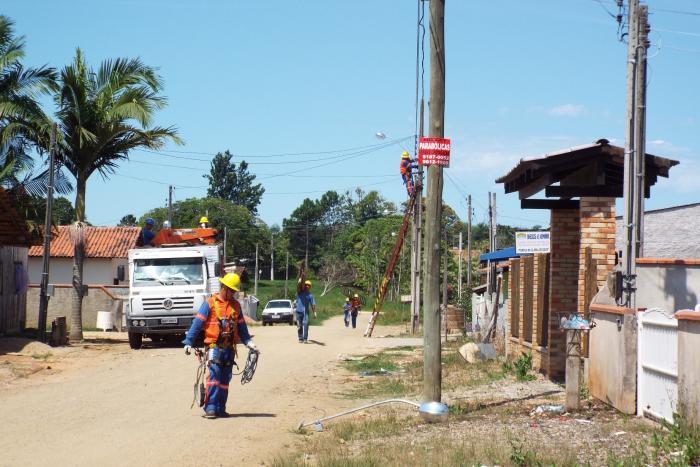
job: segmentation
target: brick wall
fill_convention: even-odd
[[[591,247],[592,257],[596,264],[596,277],[599,288],[604,286],[608,274],[612,271],[615,264],[615,198],[593,197],[585,197],[580,200],[580,223],[581,231],[579,260],[581,265],[578,278],[578,311],[584,313],[587,304],[584,303],[585,289],[584,251],[586,247]]]
[[[547,373],[552,379],[562,379],[565,371],[566,349],[565,333],[559,330],[559,313],[569,313],[577,310],[578,300],[579,254],[581,236],[580,231],[580,211],[573,209],[552,209],[551,214],[551,262],[549,275],[550,279],[549,334],[548,344],[549,354]]]

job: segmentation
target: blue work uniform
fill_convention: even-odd
[[[219,416],[224,415],[227,401],[229,385],[232,375],[232,369],[235,362],[235,344],[225,347],[221,347],[215,342],[207,342],[209,333],[205,332],[205,344],[207,348],[207,356],[209,375],[207,382],[207,392],[206,403],[204,407],[205,413],[215,412]],[[243,314],[237,301],[233,304],[223,301],[217,294],[209,298],[215,300],[221,316],[233,316],[231,309],[226,307],[234,308],[239,312],[234,324],[236,333],[242,343],[247,345],[251,339]],[[202,304],[185,337],[183,344],[191,346],[208,321],[212,311],[208,300]],[[218,321],[216,314],[213,321]]]
[[[141,233],[141,239],[143,243],[143,246],[147,246],[150,245],[156,234],[153,230],[149,230],[144,228],[142,228]]]
[[[308,331],[310,315],[309,315],[312,309],[316,304],[314,297],[309,291],[305,290],[297,294],[296,307],[298,331],[298,338],[300,342],[304,342],[308,341]]]
[[[348,302],[346,302],[343,307],[344,319],[345,327],[349,327],[349,320],[351,308],[351,304]]]

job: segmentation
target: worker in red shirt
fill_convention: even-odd
[[[412,174],[412,169],[417,167],[417,164],[415,160],[410,158],[408,151],[403,151],[401,158],[400,171],[403,181],[406,186],[407,192],[410,198],[413,194],[414,190],[414,186]]]
[[[361,308],[361,302],[358,294],[354,294],[354,295],[350,300],[350,305],[351,317],[352,325],[353,329],[356,328],[357,317],[359,312]]]

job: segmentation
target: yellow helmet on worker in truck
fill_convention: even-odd
[[[403,150],[401,158],[406,159],[410,158],[410,154],[406,151],[404,151]]]
[[[220,278],[220,283],[230,289],[237,292],[239,291],[239,287],[241,280],[239,275],[235,273],[227,273],[224,277]]]
[[[199,221],[200,224],[207,223],[209,223],[208,217],[204,216],[202,216]]]

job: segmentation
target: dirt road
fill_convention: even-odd
[[[190,409],[197,360],[192,356],[186,357],[181,348],[148,346],[140,351],[129,350],[125,335],[108,333],[115,340],[93,343],[84,348],[56,355],[53,371],[40,372],[0,387],[0,466],[55,465],[259,465],[290,445],[294,437],[293,431],[300,419],[311,420],[358,404],[337,396],[343,391],[343,371],[337,365],[337,355],[370,353],[384,347],[421,344],[417,339],[362,338],[368,315],[364,315],[362,328],[346,329],[340,317],[329,319],[324,325],[310,329],[311,344],[298,344],[295,327],[284,325],[250,328],[262,353],[254,381],[242,387],[234,378],[227,407],[234,417],[212,420],[203,419],[199,408]],[[376,336],[397,330],[375,329]]]

